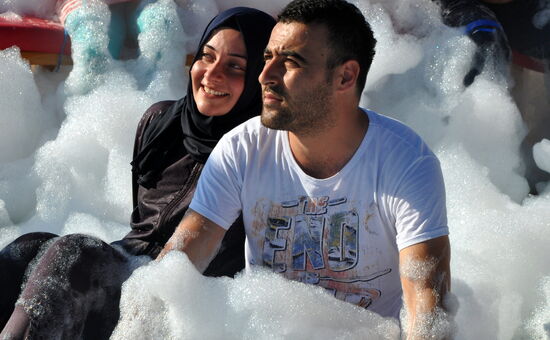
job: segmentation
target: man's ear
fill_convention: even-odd
[[[360,64],[355,60],[348,60],[338,67],[337,82],[335,85],[338,91],[346,91],[350,89],[355,89],[360,70]]]

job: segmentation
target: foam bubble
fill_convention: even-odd
[[[541,298],[540,302],[535,310],[532,315],[531,319],[527,323],[525,331],[527,336],[531,339],[541,340],[550,338],[550,305],[547,303],[543,303],[550,301],[550,276],[546,276],[541,282],[539,289],[541,293]]]
[[[533,155],[536,163],[539,168],[545,171],[550,173],[550,140],[545,139],[538,143],[533,146]]]
[[[455,328],[453,321],[449,314],[441,308],[437,307],[433,312],[425,313],[417,313],[416,315],[414,328],[405,327],[405,338],[420,339],[447,339],[452,338]],[[408,319],[406,313],[402,313],[402,325],[408,325]]]
[[[20,15],[29,15],[41,18],[47,19],[51,19],[55,18],[55,10],[56,0],[0,0],[0,13],[5,12],[11,11]]]
[[[438,305],[443,304],[441,293],[446,290],[447,281],[444,274],[434,275],[438,265],[438,259],[434,258],[421,259],[413,258],[409,258],[400,265],[400,276],[415,283],[415,306],[406,306],[402,309],[400,317],[403,328],[407,332],[407,337],[425,339],[443,339],[450,338],[454,330],[454,325],[452,315]],[[436,305],[435,310],[427,311],[424,304],[427,300],[433,301]],[[414,308],[414,321],[410,316],[410,308]]]
[[[333,339],[356,338],[383,339],[398,339],[400,329],[395,321],[387,320],[358,307],[337,300],[320,288],[313,288],[301,283],[289,281],[278,275],[264,270],[251,271],[235,278],[206,278],[199,274],[185,255],[176,251],[169,253],[161,262],[152,262],[147,266],[137,269],[123,287],[121,303],[121,318],[112,339],[146,339],[154,337],[184,339],[202,338],[207,339],[223,338],[232,339],[252,338]]]
[[[114,61],[107,50],[108,42],[108,30],[110,18],[110,13],[107,6],[103,1],[84,1],[82,6],[77,8],[68,15],[65,24],[65,28],[71,39],[72,56],[74,63],[74,67],[67,80],[65,90],[70,94],[83,94],[87,93],[92,89],[102,84],[106,75],[112,70]]]
[[[536,28],[541,29],[545,26],[550,22],[550,1],[546,0],[539,0],[539,10],[533,17],[533,23]]]
[[[129,185],[130,167],[134,131],[141,114],[153,101],[136,90],[135,82],[125,72],[111,72],[106,79],[106,83],[88,95],[70,97],[65,104],[66,119],[61,128],[56,139],[45,144],[37,153],[33,172],[43,181],[37,190],[38,214],[44,221],[52,222],[56,221],[60,222],[73,210],[89,212],[100,216],[106,213],[120,222],[127,221],[131,208],[131,198]],[[118,96],[111,95],[116,92]]]
[[[0,227],[4,227],[11,226],[12,224],[11,220],[7,211],[5,208],[5,202],[2,200],[0,200]]]
[[[185,43],[188,38],[187,32],[184,32],[183,28],[178,16],[176,4],[170,0],[162,0],[149,4],[141,10],[137,22],[140,32],[138,37],[140,53],[135,70],[137,77],[141,83],[149,84],[149,89],[156,89],[165,90],[172,87],[177,84],[177,88],[183,88],[183,63],[185,59],[186,52]],[[167,86],[160,85],[167,80]]]
[[[21,16],[15,12],[9,11],[0,14],[0,18],[2,18],[2,19],[14,22],[20,22],[23,20]]]
[[[45,114],[40,101],[40,96],[28,64],[19,57],[19,48],[13,47],[0,52],[0,93],[3,93],[0,97],[0,119],[2,123],[0,127],[0,163],[12,161],[30,156],[39,144],[43,130],[47,125],[44,119]]]
[[[60,234],[62,235],[77,234],[84,234],[96,237],[102,240],[117,240],[122,238],[127,232],[127,225],[116,223],[109,221],[102,221],[92,215],[80,213],[72,213],[68,218]]]

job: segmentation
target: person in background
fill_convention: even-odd
[[[118,321],[121,286],[135,267],[156,258],[186,211],[194,192],[198,178],[210,153],[225,132],[261,112],[261,89],[257,79],[263,67],[263,51],[276,20],[267,14],[251,8],[237,7],[221,13],[210,22],[203,34],[189,73],[190,79],[186,96],[179,100],[156,103],[146,111],[138,126],[135,143],[132,180],[134,210],[131,217],[132,231],[121,240],[108,244],[91,236],[76,234],[59,237],[49,233],[30,233],[22,236],[0,251],[1,339],[39,338],[90,339],[108,339]],[[244,267],[244,232],[241,220],[237,219],[222,242],[216,257],[205,271],[205,275],[218,276],[223,275],[232,276]]]
[[[486,7],[483,2],[476,0],[434,0],[440,4],[443,22],[447,25],[453,27],[462,27],[464,31],[476,45],[477,48],[472,60],[470,68],[463,80],[463,85],[467,87],[471,85],[474,81],[476,76],[480,74],[487,65],[490,65],[494,71],[505,76],[506,80],[508,76],[508,65],[510,58],[510,50],[506,35],[501,25],[493,12]]]
[[[541,0],[435,0],[440,4],[443,23],[453,27],[463,27],[465,32],[477,46],[469,71],[465,76],[463,82],[465,86],[471,85],[484,68],[489,65],[496,74],[502,75],[504,79],[511,80],[517,85],[522,83],[521,79],[516,79],[525,65],[521,65],[515,68],[516,74],[510,74],[511,55],[515,55],[517,59],[522,61],[527,60],[538,65],[538,72],[544,72],[546,76],[545,86],[546,90],[545,98],[538,98],[531,97],[529,92],[538,92],[539,89],[521,90],[529,94],[527,98],[515,98],[519,108],[530,112],[522,112],[523,119],[530,129],[521,146],[521,154],[525,167],[525,176],[528,182],[531,194],[538,194],[538,184],[550,181],[550,174],[538,168],[533,157],[533,145],[539,142],[544,138],[550,139],[550,111],[546,108],[533,113],[526,101],[539,100],[546,102],[550,94],[550,85],[548,74],[550,67],[550,12],[549,2]],[[513,95],[522,91],[512,91]],[[541,107],[546,106],[541,103]]]
[[[256,266],[267,267],[289,279],[323,287],[337,298],[360,306],[386,317],[398,318],[404,301],[406,314],[403,329],[410,338],[431,334],[435,326],[450,321],[442,306],[445,295],[450,289],[450,257],[444,185],[439,160],[415,132],[399,122],[358,106],[372,60],[376,43],[369,25],[357,7],[343,0],[294,0],[287,5],[279,15],[264,54],[265,66],[259,78],[263,91],[263,109],[261,117],[255,117],[226,134],[215,147],[205,166],[189,209],[159,257],[175,250],[185,252],[200,272],[208,267],[229,227],[242,214],[246,235],[246,265],[250,270]]]
[[[550,18],[550,8],[544,8],[549,5],[545,1],[537,0],[435,0],[440,4],[442,17],[445,24],[454,27],[464,27],[466,34],[478,45],[481,51],[477,54],[485,54],[485,56],[477,56],[478,75],[483,66],[481,58],[487,59],[492,52],[494,58],[506,57],[500,61],[506,61],[510,54],[510,49],[525,55],[542,60],[546,62],[550,59],[550,41],[548,37],[550,33],[550,20],[545,19],[544,13]],[[469,84],[466,80],[473,81],[474,75],[473,73],[465,78],[465,84]]]

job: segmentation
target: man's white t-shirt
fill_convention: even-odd
[[[246,252],[247,266],[256,265],[267,266],[291,279],[324,287],[338,298],[367,308],[383,316],[398,317],[402,302],[402,291],[399,276],[399,250],[420,242],[448,234],[444,185],[438,159],[416,133],[396,120],[365,110],[369,120],[368,130],[360,146],[347,164],[334,176],[324,179],[316,179],[304,173],[293,157],[288,140],[288,132],[269,129],[262,125],[258,116],[228,132],[220,141],[210,156],[202,173],[190,208],[226,229],[230,227],[242,210],[247,239]]]

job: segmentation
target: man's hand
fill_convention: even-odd
[[[407,339],[422,339],[426,338],[435,339],[445,338],[450,335],[452,328],[442,304],[445,295],[450,289],[450,245],[447,235],[408,247],[400,251],[400,274],[406,311],[406,323],[403,325],[407,335]]]
[[[203,216],[189,209],[176,229],[174,233],[156,259],[161,260],[169,251],[176,250],[185,252],[191,261],[201,273],[207,268],[210,262],[216,255],[226,230]]]

